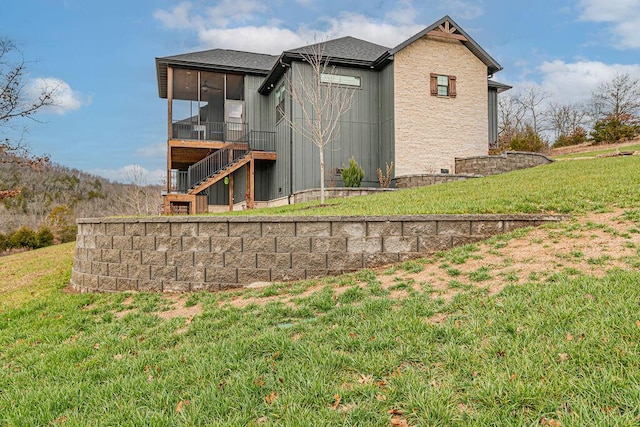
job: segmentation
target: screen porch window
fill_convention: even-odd
[[[445,97],[456,97],[457,93],[456,86],[456,77],[451,75],[443,75],[431,73],[430,76],[430,93],[432,96]]]

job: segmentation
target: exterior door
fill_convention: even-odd
[[[244,122],[245,124],[244,101],[226,100],[226,109],[225,109],[227,128],[227,141],[240,141],[246,139]]]

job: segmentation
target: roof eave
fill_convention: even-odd
[[[285,72],[285,67],[290,66],[293,61],[298,61],[303,62],[305,59],[303,54],[296,52],[284,51],[274,66],[269,73],[258,90],[258,92],[264,95],[268,95]],[[343,58],[329,57],[329,63],[333,65],[360,68],[374,68],[375,61],[371,61]],[[326,57],[322,59],[326,61]]]
[[[506,91],[512,89],[512,86],[492,80],[488,80],[488,85],[490,88],[494,88],[499,93],[505,92]]]

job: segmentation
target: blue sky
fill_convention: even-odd
[[[365,2],[353,0],[193,0],[181,2],[164,0],[21,0],[4,2],[0,16],[0,37],[8,38],[17,44],[29,62],[29,84],[51,82],[58,86],[58,106],[37,115],[38,123],[29,123],[25,141],[33,153],[49,153],[55,162],[115,179],[122,179],[135,164],[145,169],[149,182],[157,182],[166,173],[166,101],[158,98],[154,58],[210,48],[225,48],[277,54],[283,50],[323,39],[350,35],[392,47],[441,17],[448,14],[505,68],[494,79],[514,85],[514,91],[536,84],[549,94],[550,101],[565,103],[586,101],[593,89],[616,74],[626,72],[640,79],[640,0],[547,0],[525,1],[501,0],[372,0]]]

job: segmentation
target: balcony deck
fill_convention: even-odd
[[[204,122],[196,123],[183,121],[173,122],[171,137],[168,142],[169,161],[172,169],[184,170],[217,150],[233,148],[240,149],[248,149],[248,144],[251,145],[251,150],[258,152],[275,152],[275,135],[271,132],[249,130],[247,123]],[[255,155],[263,160],[275,160],[272,155]]]

